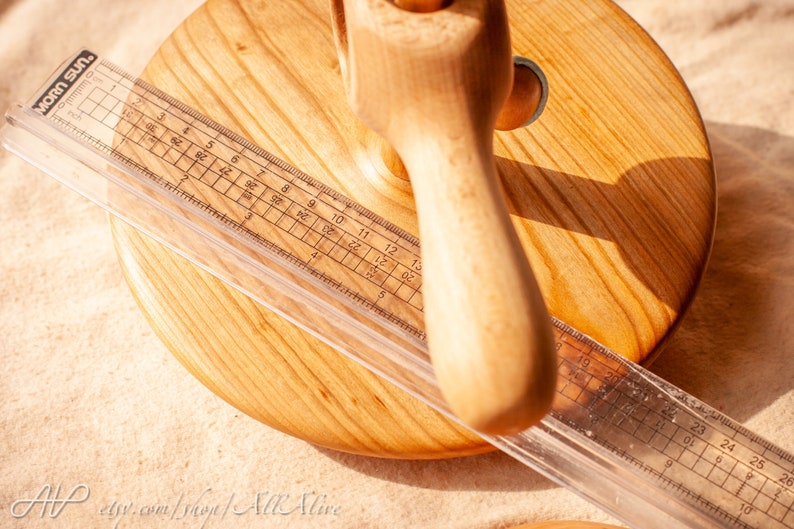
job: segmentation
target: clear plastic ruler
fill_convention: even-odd
[[[88,50],[82,50],[68,60],[27,104],[10,109],[0,137],[4,146],[113,213],[443,413],[450,415],[438,390],[426,350],[422,313],[420,249],[416,238],[143,81],[127,73]],[[701,402],[559,321],[553,320],[560,362],[557,395],[551,412],[539,425],[511,437],[483,437],[490,443],[638,529],[705,528],[794,528],[794,457]]]

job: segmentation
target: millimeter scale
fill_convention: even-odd
[[[454,420],[441,397],[428,356],[423,325],[422,270],[418,239],[151,85],[87,50],[81,50],[62,66],[29,103],[9,109],[1,135],[4,147],[328,344]],[[559,361],[557,392],[552,410],[539,425],[512,436],[483,436],[489,443],[637,528],[794,528],[794,457],[695,398],[594,341],[563,322],[552,319]]]

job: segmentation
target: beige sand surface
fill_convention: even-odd
[[[484,529],[552,519],[611,520],[607,514],[500,453],[436,463],[385,461],[332,453],[272,431],[226,405],[193,379],[157,340],[139,312],[121,276],[103,212],[6,152],[0,155],[0,527],[99,527],[227,528],[293,527],[407,527]],[[690,314],[653,369],[664,377],[743,422],[790,451],[794,451],[794,41],[794,0],[623,0],[619,3],[645,26],[679,68],[699,104],[709,132],[718,169],[720,212],[711,264]],[[4,0],[0,2],[0,108],[28,97],[65,56],[82,45],[95,49],[131,71],[139,71],[162,40],[198,4],[197,0]],[[320,516],[245,514],[224,519],[182,516],[184,505],[216,506],[252,504],[258,492],[261,501],[288,493],[292,502],[303,493],[322,495],[324,504],[338,506],[338,514]],[[55,519],[37,509],[21,520],[11,517],[12,502],[36,496],[45,484],[62,485],[62,495],[80,499],[88,487],[91,495],[81,503],[69,504]],[[143,512],[158,505],[179,511],[175,517]]]

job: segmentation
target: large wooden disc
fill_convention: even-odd
[[[508,1],[514,52],[538,62],[548,78],[551,93],[544,114],[531,127],[495,134],[495,153],[517,228],[552,314],[635,361],[647,361],[679,321],[693,294],[708,258],[715,217],[715,194],[712,162],[701,120],[686,87],[660,49],[630,18],[609,1],[530,2]],[[489,449],[484,442],[384,382],[254,302],[115,219],[111,222],[125,276],[156,332],[188,370],[229,403],[266,424],[325,447],[383,457],[432,458],[471,454]],[[409,231],[417,233],[410,186],[387,173],[376,148],[362,139],[361,128],[347,105],[332,36],[327,0],[210,0],[177,29],[151,61],[144,75],[154,84]]]

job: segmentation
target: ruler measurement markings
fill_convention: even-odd
[[[211,181],[207,181],[206,175],[211,171],[212,167],[220,158],[213,154],[206,157],[201,155],[206,152],[198,145],[192,142],[194,150],[183,153],[182,155],[199,159],[193,161],[187,171],[188,174],[207,184],[211,187],[215,185],[216,180]],[[336,246],[342,248],[344,253],[340,254],[338,252],[334,255],[334,248],[329,249],[326,253],[351,271],[358,273],[357,267],[363,259],[356,259],[351,262],[345,261],[351,252],[346,250],[338,244],[345,236],[344,232],[335,242],[326,233],[325,238],[331,240],[336,243]],[[396,295],[405,284],[404,279],[411,279],[417,274],[410,272],[406,268],[404,273],[412,277],[407,277],[394,278],[398,281],[395,285],[388,289],[391,293]],[[284,221],[284,216],[282,215],[272,224],[291,233],[295,223],[290,223],[285,226]],[[140,110],[140,115],[134,113],[134,123],[138,122],[146,116],[152,118],[144,110]],[[168,129],[164,130],[155,130],[155,137],[160,139],[166,134],[166,130],[176,133],[173,129]],[[146,133],[141,129],[142,136],[137,142],[142,145],[146,145]],[[417,288],[410,288],[407,296],[404,294],[408,299],[412,299],[417,291]],[[287,182],[294,184],[299,181],[294,174]],[[357,239],[355,235],[349,234],[351,238],[350,244],[356,244]],[[339,204],[342,206],[341,211],[346,213],[349,208],[347,204]],[[167,108],[155,103],[154,106],[157,110]],[[372,229],[372,220],[370,219],[367,225],[368,228]],[[383,282],[375,282],[379,286],[383,286]],[[220,142],[228,147],[230,143],[224,142]],[[284,169],[284,165],[278,164],[280,169]],[[304,234],[300,234],[297,238],[302,239]],[[222,194],[229,195],[228,189]],[[215,138],[219,137],[220,133],[216,133]],[[296,204],[291,202],[289,208]],[[244,206],[250,206],[250,204],[240,204]],[[183,119],[182,124],[188,124]],[[283,178],[283,175],[273,175]],[[146,132],[152,133],[151,128]],[[229,190],[234,189],[230,185]],[[240,198],[236,198],[237,201],[240,202]],[[412,306],[417,307],[416,302]],[[271,170],[270,173],[276,173]],[[207,143],[204,148],[208,147]],[[150,150],[154,149],[153,145]],[[139,95],[147,95],[143,93]],[[385,281],[389,281],[387,277]]]
[[[393,233],[397,240],[405,240],[413,246],[418,247],[418,239],[399,228],[381,218],[362,206],[351,201],[334,190],[318,182],[280,159],[274,157],[262,149],[223,127],[179,101],[142,80],[138,80],[113,64],[103,60],[98,67],[104,66],[118,75],[133,87],[141,88],[145,93],[164,101],[171,106],[177,107],[184,113],[201,122],[207,127],[244,146],[251,151],[275,164],[285,171],[292,174],[304,182],[308,182],[312,185],[321,187],[324,191],[336,201],[342,201],[345,207],[349,207],[370,219],[379,226]]]
[[[117,98],[114,102],[120,104],[122,108],[126,108],[126,112],[122,110],[117,116],[129,125],[123,138],[135,143],[164,161],[178,168],[211,188],[218,180],[207,181],[207,175],[216,161],[220,158],[213,154],[201,155],[207,152],[195,141],[203,141],[210,136],[205,132],[179,116],[175,116],[170,108],[153,102],[146,91],[133,91],[134,96],[141,99],[132,101],[138,104],[131,106]],[[159,119],[151,114],[152,109],[156,112],[168,110],[169,117],[176,119],[182,133],[187,129],[194,135],[201,134],[196,138],[190,139],[187,147],[181,151],[182,155],[175,164],[173,159],[166,156],[167,150],[158,153],[154,150],[162,144],[165,148],[164,142],[157,143],[169,132],[174,137],[181,137],[172,124],[168,127],[159,122],[163,121],[164,116]],[[104,120],[117,105],[108,102],[102,95],[108,96],[102,89],[96,88],[99,92],[94,92],[92,103],[91,115],[96,121],[104,124],[116,134],[115,127],[110,127]],[[325,240],[330,241],[333,245],[325,252],[334,260],[349,270],[358,274],[357,268],[362,259],[351,262],[345,260],[349,251],[342,254],[337,253],[334,259],[334,248],[342,248],[338,242],[346,235],[336,226],[333,233],[339,231],[338,237],[333,237],[327,232],[320,235]],[[284,213],[289,208],[278,208],[279,204],[270,204],[270,208],[284,209],[279,217],[271,221],[271,225],[291,234],[296,222],[291,222],[285,225],[284,220]],[[215,217],[220,219],[224,222],[232,222],[239,223],[247,219],[232,219],[228,216],[228,212],[220,212],[214,207],[202,201],[202,209],[211,210]],[[269,161],[264,168],[273,176],[292,185],[301,180],[296,179],[295,175],[291,174],[289,179],[284,179],[284,174],[280,171],[275,171],[267,166],[271,165]],[[330,205],[340,212],[347,212],[349,205],[339,200],[337,196],[326,193],[332,199]],[[387,319],[394,322],[400,322],[402,328],[410,330],[413,326],[403,322],[399,317],[389,314]],[[376,297],[368,300],[373,306],[381,299]],[[273,197],[282,196],[277,190],[270,188],[274,193]],[[365,299],[358,291],[355,299]],[[372,220],[367,221],[367,228],[372,228]],[[399,290],[399,286],[389,289],[394,293]],[[287,169],[281,164],[276,164],[280,170]],[[230,187],[222,194],[228,197]],[[304,234],[300,234],[297,239],[302,241]],[[185,166],[185,160],[189,160],[191,165]],[[98,108],[102,109],[99,115],[95,115]],[[414,331],[415,335],[423,335],[423,333]],[[139,126],[142,121],[146,122],[143,127]],[[289,207],[296,203],[289,201]],[[228,142],[220,142],[229,147]],[[106,145],[106,150],[114,150]],[[136,162],[136,166],[142,167],[140,163]],[[123,157],[131,161],[128,155]],[[375,283],[379,288],[383,285]],[[140,87],[136,83],[134,87]],[[205,143],[205,149],[209,145]],[[380,309],[382,316],[384,311]]]
[[[646,460],[636,457],[631,453],[605,439],[598,439],[599,444],[621,457],[643,472],[650,474],[656,477],[661,487],[677,491],[681,495],[686,496],[733,525],[749,529],[753,527],[743,522],[736,516],[726,511],[711,500],[706,498],[700,493],[694,492],[693,488],[685,486],[683,481],[675,476],[667,476],[668,471],[676,475],[675,460],[669,460],[670,466],[665,466],[661,471],[653,466],[647,464]]]
[[[674,463],[720,487],[725,488],[725,483],[731,474],[738,474],[737,481],[744,494],[733,494],[748,506],[766,513],[774,504],[773,498],[763,492],[771,478],[758,472],[757,468],[745,465],[735,461],[726,475],[712,474],[725,457],[716,444],[705,437],[711,427],[706,425],[709,419],[715,420],[704,413],[702,418],[694,413],[679,414],[680,407],[674,398],[667,398],[662,395],[647,395],[647,387],[636,384],[622,376],[612,388],[602,383],[593,394],[588,378],[597,376],[584,371],[598,355],[592,355],[585,360],[585,364],[575,362],[571,356],[585,352],[574,346],[574,353],[561,361],[559,366],[565,368],[567,375],[558,392],[590,412],[590,417],[609,418],[608,423],[669,458],[669,467],[663,468],[659,474],[663,475],[671,469]],[[625,449],[611,446],[612,450],[625,458],[643,462]],[[656,411],[643,405],[651,396],[661,404]],[[647,441],[661,437],[667,440],[661,448]],[[669,436],[659,429],[671,423],[676,428]],[[601,362],[603,368],[610,370],[613,366],[606,362]],[[577,428],[582,426],[575,421],[565,421]],[[589,436],[596,437],[592,431],[585,431]],[[631,427],[626,427],[627,420],[632,420]],[[665,412],[666,419],[656,412]],[[602,402],[606,410],[599,410]],[[675,424],[676,418],[684,424]],[[783,520],[779,514],[776,519]],[[610,394],[616,397],[610,400]],[[750,442],[756,441],[751,437]]]

